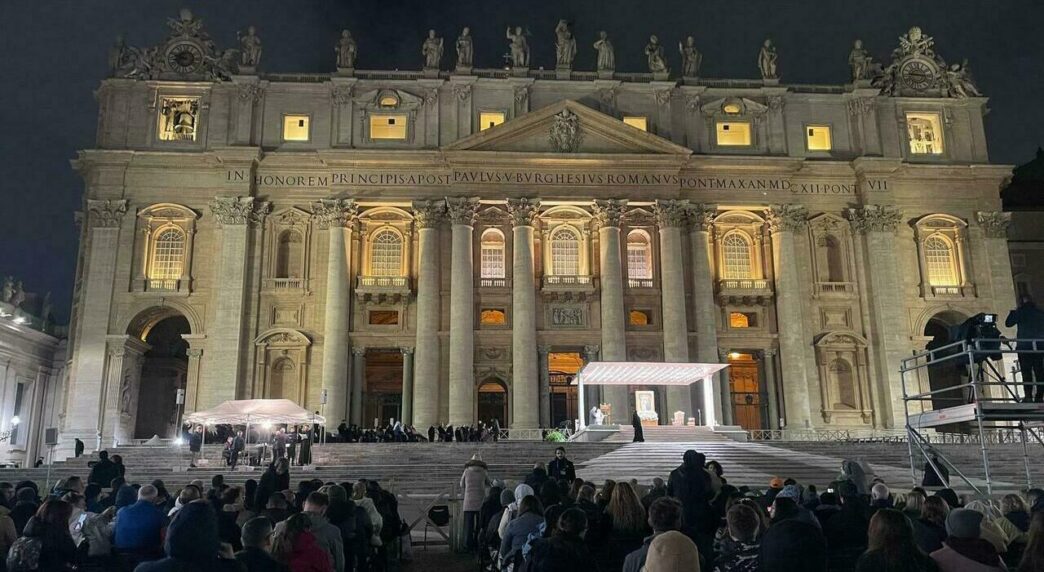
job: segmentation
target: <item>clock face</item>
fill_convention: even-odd
[[[166,55],[166,62],[170,70],[180,73],[187,74],[198,71],[203,61],[203,51],[194,43],[188,42],[176,43],[168,49]]]
[[[923,91],[929,88],[934,84],[935,76],[935,70],[927,63],[921,60],[914,59],[904,64],[900,71],[900,77],[904,85],[916,91]]]

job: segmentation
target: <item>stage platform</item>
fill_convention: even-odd
[[[956,423],[976,421],[981,415],[983,422],[1003,422],[1007,423],[1023,421],[1037,425],[1044,423],[1044,403],[1019,403],[1003,401],[984,401],[977,403],[972,403],[912,414],[908,418],[909,425],[914,428],[927,428]]]

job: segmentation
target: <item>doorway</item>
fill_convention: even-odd
[[[362,424],[367,427],[375,425],[382,426],[388,424],[392,418],[398,421],[401,417],[402,395],[403,353],[397,348],[382,349],[375,348],[366,350],[363,392],[363,415]]]
[[[942,312],[929,319],[924,330],[924,335],[931,338],[924,349],[933,350],[957,341],[952,332],[967,318],[954,312]],[[936,391],[960,385],[966,376],[966,361],[962,359],[953,359],[927,366],[929,390]],[[931,395],[931,408],[936,410],[965,404],[965,400],[958,389]],[[954,424],[938,426],[937,431],[952,432],[964,432],[969,430],[970,424]],[[933,356],[936,360],[945,357],[942,352]]]
[[[746,430],[759,430],[765,427],[764,420],[766,416],[763,410],[763,403],[760,378],[760,364],[751,353],[737,352],[730,352],[728,356],[728,369],[731,405],[735,424],[739,425]]]
[[[177,390],[185,389],[188,367],[188,344],[182,336],[190,333],[190,325],[186,318],[179,315],[165,318],[155,323],[146,333],[145,341],[150,347],[143,356],[134,430],[134,439],[147,439],[154,436],[169,437],[174,435],[178,419]]]
[[[478,421],[491,424],[493,419],[497,419],[500,427],[508,427],[508,405],[507,390],[503,382],[495,378],[489,378],[478,387],[477,412]]]
[[[556,427],[565,422],[570,422],[578,417],[578,406],[576,374],[580,371],[584,363],[580,352],[550,352],[548,356],[550,403],[551,410],[550,415],[551,426]]]

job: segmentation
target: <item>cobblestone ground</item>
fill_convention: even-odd
[[[452,553],[446,546],[430,547],[427,551],[420,547],[415,548],[412,561],[403,564],[402,570],[408,572],[477,572],[478,568],[477,560],[472,555]]]

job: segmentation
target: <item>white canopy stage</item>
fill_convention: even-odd
[[[299,406],[293,401],[285,399],[253,399],[251,400],[234,400],[226,401],[211,409],[192,413],[185,416],[185,421],[191,423],[214,425],[218,424],[247,425],[264,423],[298,425],[319,423],[324,424],[326,418]]]
[[[687,386],[702,380],[703,401],[707,409],[703,413],[704,423],[709,426],[717,425],[720,421],[721,409],[721,398],[717,384],[713,379],[714,374],[726,368],[728,364],[705,363],[630,362],[589,362],[577,373],[580,427],[586,426],[586,406],[584,402],[584,385],[671,386]],[[673,412],[667,412],[669,419]]]

